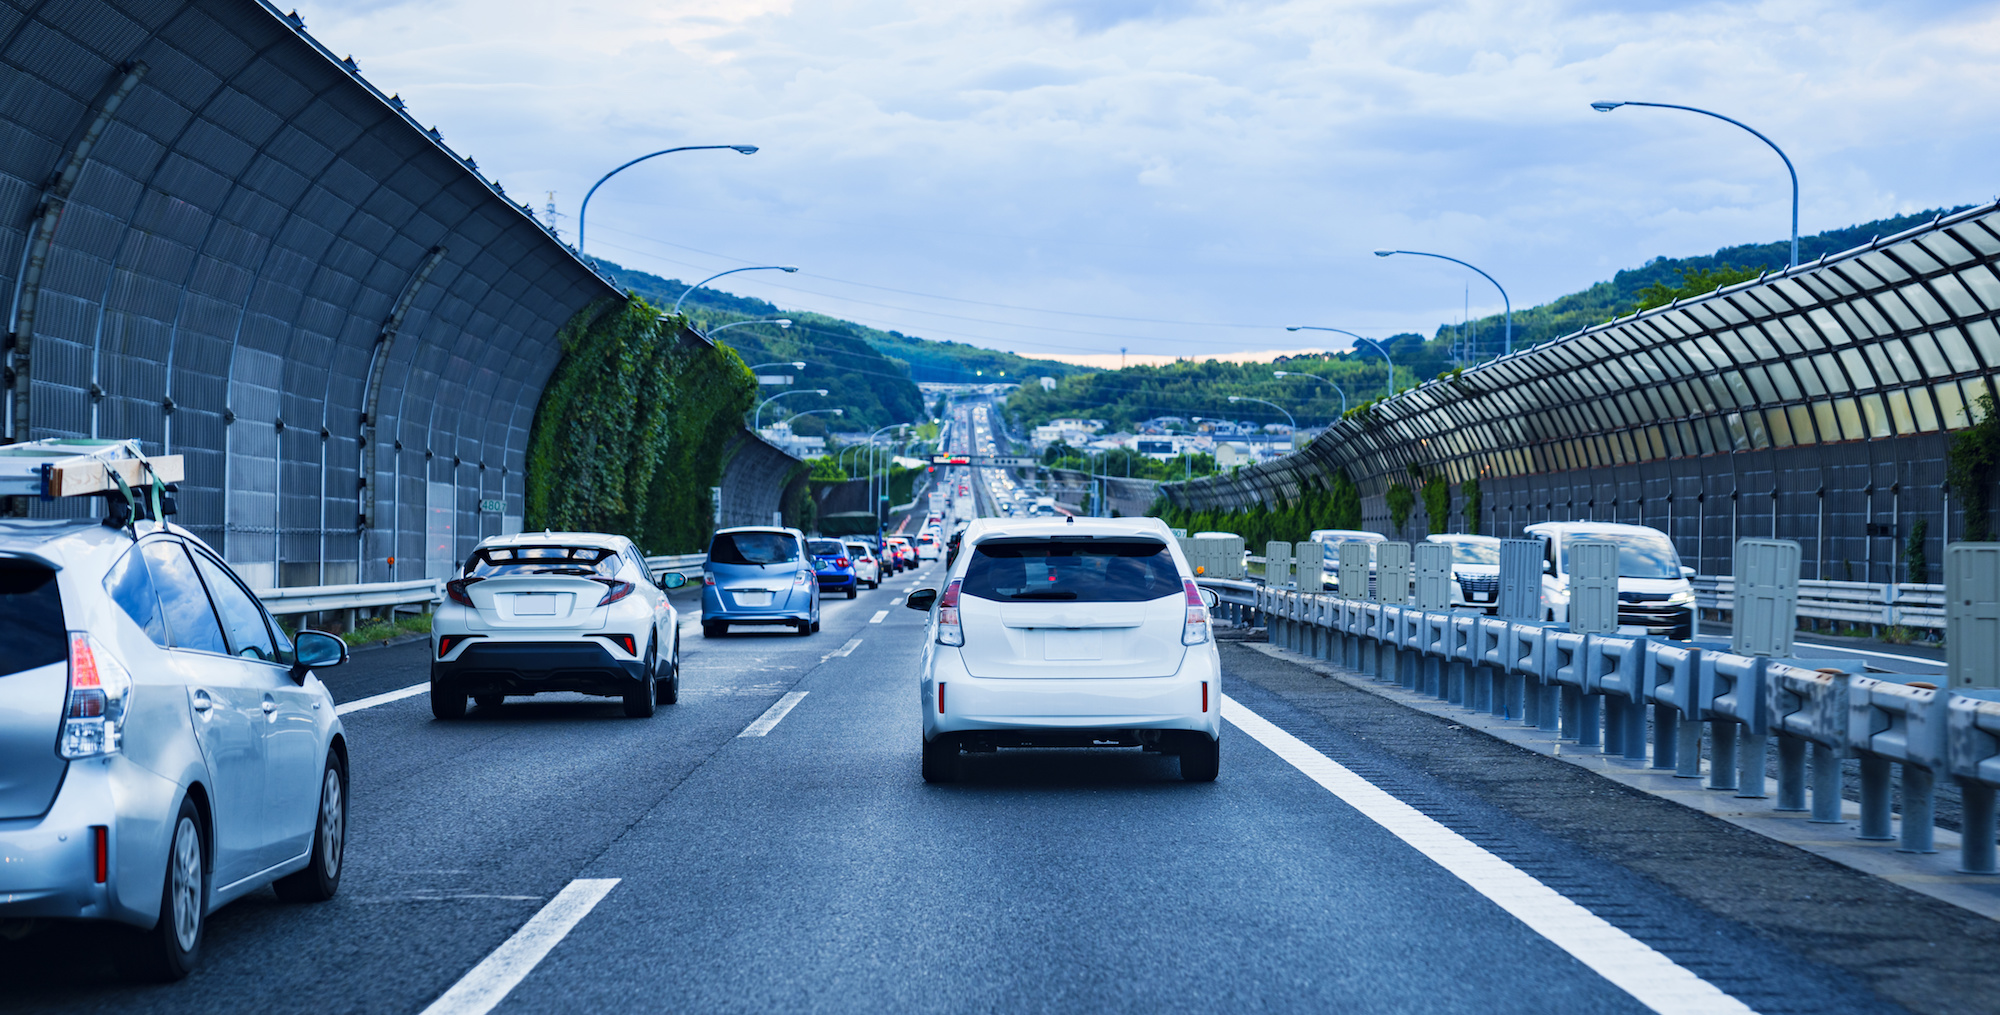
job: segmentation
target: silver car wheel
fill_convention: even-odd
[[[172,919],[176,940],[182,951],[191,951],[197,944],[202,916],[203,867],[200,834],[191,818],[182,816],[176,828],[170,865]]]
[[[323,864],[323,875],[330,881],[338,877],[342,863],[344,842],[344,804],[341,779],[337,770],[329,765],[324,774],[319,826]]]

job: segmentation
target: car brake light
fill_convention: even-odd
[[[483,577],[474,576],[456,579],[446,582],[447,597],[452,601],[470,607],[475,605],[469,598],[468,588],[471,584],[483,581]]]
[[[1184,645],[1196,645],[1208,643],[1210,639],[1208,616],[1199,588],[1192,579],[1184,579],[1186,610],[1182,641]]]
[[[108,826],[97,825],[91,827],[94,858],[94,881],[102,885],[108,881]]]
[[[598,636],[605,638],[623,650],[626,654],[636,656],[636,640],[634,636],[629,634],[607,634]]]
[[[938,642],[943,645],[960,646],[964,645],[964,636],[960,621],[959,606],[961,579],[954,579],[946,587],[938,602]]]
[[[1202,712],[1206,713],[1209,709],[1209,682],[1201,681],[1202,697]]]
[[[69,632],[69,674],[67,698],[58,746],[58,755],[71,760],[116,753],[120,750],[122,722],[133,686],[129,672],[85,631]]]
[[[937,705],[939,714],[943,714],[945,710],[945,682],[939,682],[937,686]]]
[[[593,580],[607,585],[607,590],[596,605],[601,607],[614,603],[630,595],[636,586],[631,582],[607,578],[594,578]]]
[[[848,568],[851,564],[850,558],[845,557],[839,557],[835,559],[834,563],[837,568]]]
[[[438,640],[438,657],[442,659],[448,655],[454,648],[463,643],[478,637],[477,635],[441,635]]]
[[[805,585],[810,583],[815,577],[814,572],[806,571],[799,571],[795,577],[795,585]]]
[[[706,586],[712,586],[716,585],[716,581],[715,576],[711,573],[704,572],[702,576],[702,583]]]

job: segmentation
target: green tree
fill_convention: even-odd
[[[1640,289],[1637,302],[1632,311],[1642,311],[1669,304],[1678,299],[1686,299],[1704,295],[1723,287],[1756,278],[1763,274],[1766,266],[1760,265],[1755,268],[1733,266],[1725,264],[1713,269],[1698,267],[1683,268],[1679,272],[1681,283],[1676,286],[1657,281]]]
[[[1422,483],[1421,494],[1427,515],[1428,533],[1437,534],[1448,531],[1451,502],[1450,485],[1442,474],[1438,473],[1431,476]]]
[[[1385,493],[1385,504],[1397,535],[1401,535],[1410,514],[1415,505],[1415,496],[1406,484],[1400,482],[1390,483]]]
[[[1985,541],[1991,539],[1991,498],[2000,461],[2000,421],[1992,394],[1981,394],[1975,404],[1979,418],[1973,426],[1951,436],[1947,457],[1946,490],[1959,501],[1965,520],[1965,538],[1970,541]]]
[[[1482,495],[1480,484],[1476,478],[1469,478],[1460,485],[1460,492],[1463,502],[1462,512],[1466,532],[1479,535],[1481,524],[1480,510]]]
[[[1362,506],[1358,488],[1343,468],[1334,475],[1329,507],[1329,528],[1358,530],[1362,523]]]

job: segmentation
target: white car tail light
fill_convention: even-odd
[[[1196,645],[1208,643],[1210,639],[1209,620],[1199,588],[1192,579],[1184,579],[1186,610],[1182,640],[1183,645]]]
[[[470,607],[475,606],[469,597],[468,589],[471,584],[484,580],[484,577],[467,577],[448,581],[445,586],[448,597],[451,601]]]
[[[955,578],[946,587],[938,602],[938,643],[950,646],[963,646],[964,636],[960,618],[959,608],[961,580]]]
[[[121,747],[121,727],[132,689],[130,673],[87,632],[74,631],[69,633],[69,672],[68,693],[57,753],[72,760],[118,753]]]
[[[607,590],[596,605],[601,607],[609,605],[625,598],[631,594],[635,587],[632,582],[606,578],[592,579],[607,585]]]

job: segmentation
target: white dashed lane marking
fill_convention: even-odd
[[[737,737],[762,737],[767,735],[810,692],[792,691],[785,694],[764,713],[740,733]]]

